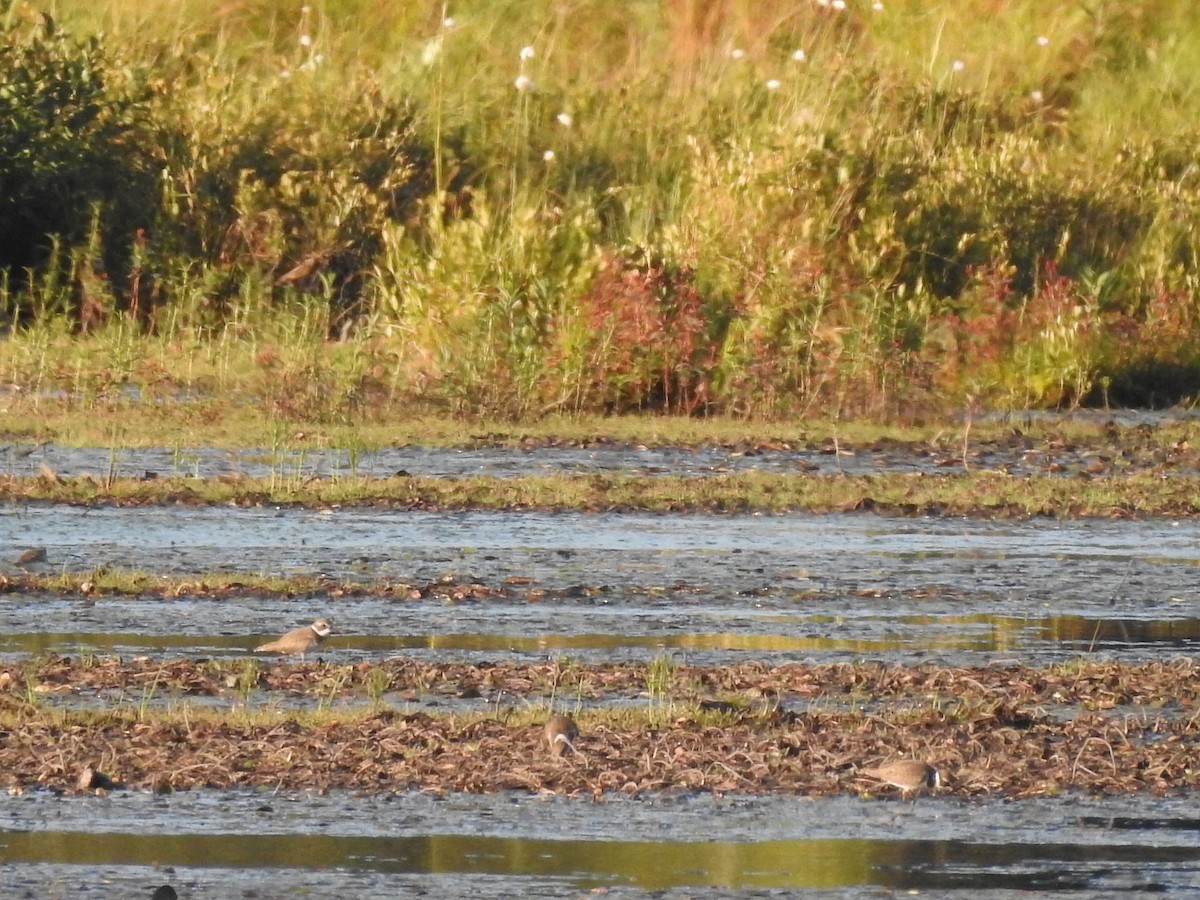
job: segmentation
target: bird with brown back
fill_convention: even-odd
[[[941,781],[937,769],[922,760],[895,760],[877,767],[860,769],[861,774],[878,780],[899,788],[903,795],[914,794],[927,790],[931,791],[940,787]]]
[[[278,639],[261,645],[255,648],[254,652],[271,653],[282,655],[299,655],[303,659],[306,652],[316,647],[322,641],[332,633],[332,628],[329,622],[323,618],[318,618],[310,625],[295,629],[288,632]]]
[[[576,724],[569,716],[557,714],[550,717],[545,724],[543,731],[543,737],[552,755],[560,756],[568,749],[575,753],[574,741],[578,739],[579,732]]]

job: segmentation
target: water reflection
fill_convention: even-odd
[[[414,632],[394,635],[338,633],[322,645],[320,656],[336,658],[340,654],[359,658],[407,651],[512,653],[541,655],[633,650],[635,655],[651,656],[663,651],[711,651],[731,654],[780,652],[784,653],[872,655],[898,651],[952,651],[974,653],[1042,652],[1053,649],[1081,652],[1116,648],[1176,654],[1200,644],[1200,618],[1100,618],[1078,615],[1010,616],[975,613],[964,615],[882,615],[874,613],[844,616],[715,616],[693,609],[682,615],[615,617],[608,622],[585,611],[569,618],[582,630],[546,634],[544,620],[528,622],[501,607],[460,617],[474,624],[495,626],[497,631]],[[0,634],[0,654],[90,653],[236,656],[250,654],[260,636],[76,632],[9,632]],[[688,628],[710,620],[734,619],[737,629],[707,631]],[[612,631],[585,630],[606,623]]]
[[[446,835],[403,837],[362,837],[304,834],[95,834],[78,831],[22,832],[0,830],[0,864],[110,865],[256,869],[289,868],[368,870],[387,873],[470,874],[559,879],[577,889],[625,886],[657,891],[686,886],[709,886],[725,888],[827,888],[868,885],[910,890],[955,889],[1146,889],[1145,876],[1121,885],[1138,868],[1173,866],[1175,878],[1195,883],[1200,866],[1200,848],[1020,843],[983,844],[958,840],[874,840],[856,839],[770,840],[755,842],[689,841],[562,840]]]
[[[1080,826],[1108,830],[1152,831],[1200,831],[1200,819],[1194,818],[1170,817],[1103,816],[1081,816],[1078,820]]]

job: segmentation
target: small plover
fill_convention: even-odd
[[[278,639],[256,647],[254,652],[275,653],[282,655],[298,655],[303,659],[305,653],[315,647],[331,633],[332,629],[328,621],[323,618],[319,618],[310,625],[295,629],[288,632]]]

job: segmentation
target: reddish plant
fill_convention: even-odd
[[[690,414],[705,409],[712,401],[710,374],[717,354],[709,335],[709,319],[689,269],[668,266],[662,259],[648,259],[636,264],[613,260],[602,268],[590,292],[582,298],[582,313],[588,333],[586,374],[579,394],[596,399],[611,412],[646,410]]]

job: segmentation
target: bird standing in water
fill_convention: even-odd
[[[310,625],[295,629],[288,632],[278,639],[256,647],[254,652],[275,653],[282,655],[299,655],[303,659],[306,652],[315,647],[329,635],[333,632],[330,624],[325,618],[319,618]]]

